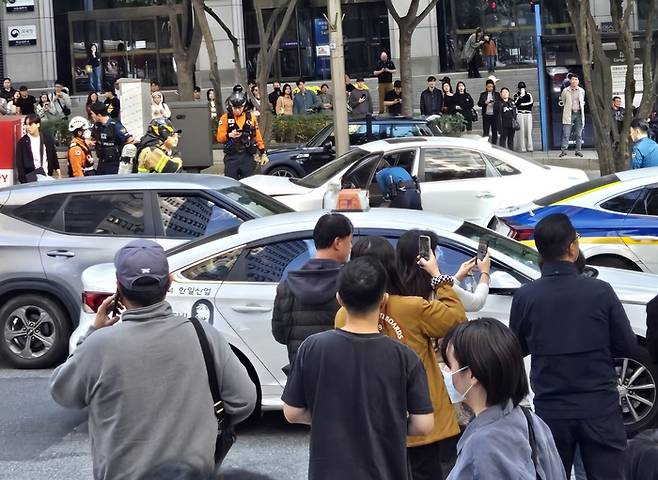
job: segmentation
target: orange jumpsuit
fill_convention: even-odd
[[[93,158],[89,149],[84,140],[74,136],[68,150],[69,174],[70,176],[79,177],[85,176],[84,172],[93,170]]]

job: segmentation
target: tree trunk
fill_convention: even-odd
[[[223,104],[221,92],[221,84],[216,51],[213,38],[210,29],[204,8],[204,0],[193,0],[194,11],[197,21],[197,27],[201,30],[208,54],[210,70],[209,77],[215,92],[216,105],[218,114],[223,113]]]
[[[233,34],[231,30],[211,8],[204,5],[204,9],[220,26],[224,30],[232,44],[233,50],[233,58],[235,79],[235,83],[238,84],[246,83],[246,76],[243,69],[240,54],[239,41]]]
[[[179,27],[178,18],[173,0],[169,0],[168,4],[172,7],[169,13],[169,21],[171,29],[171,38],[177,69],[177,79],[179,96],[180,100],[193,100],[193,95],[194,81],[193,77],[196,62],[200,48],[202,37],[200,29],[196,25],[193,29],[191,38],[188,45],[184,33],[183,35]],[[185,4],[186,8],[189,7],[189,0],[186,0]]]
[[[400,25],[399,33],[400,69],[400,78],[402,85],[402,90],[405,94],[402,104],[402,115],[410,117],[413,116],[413,110],[414,102],[413,93],[412,70],[411,59],[412,37],[413,31],[409,31],[409,28],[405,25]]]

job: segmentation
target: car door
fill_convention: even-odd
[[[382,160],[376,169],[375,174],[382,168],[390,166],[399,166],[403,168],[413,176],[417,176],[418,171],[419,153],[419,149],[416,148],[400,150],[383,155]],[[380,207],[384,207],[388,205],[384,197],[384,192],[381,191],[377,183],[375,176],[373,176],[368,187],[369,195],[369,203],[372,208]]]
[[[423,208],[427,210],[457,216],[474,223],[485,225],[495,208],[495,203],[499,194],[497,183],[501,176],[487,163],[479,152],[463,148],[451,147],[428,147],[422,149],[422,157],[419,175]]]
[[[297,160],[303,160],[302,165],[306,173],[311,173],[327,163],[335,159],[335,150],[334,129],[333,125],[329,125],[325,129],[322,136],[314,139],[313,144],[306,147],[297,155]]]
[[[651,273],[658,273],[658,184],[654,184],[646,188],[640,198],[636,201],[632,211],[627,217],[624,223],[623,240],[628,247],[648,269]]]

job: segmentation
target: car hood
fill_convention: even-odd
[[[598,278],[610,284],[622,303],[640,304],[643,305],[647,303],[656,296],[656,292],[658,292],[658,275],[606,267],[595,266],[599,273]]]
[[[275,159],[286,158],[286,159],[292,157],[305,153],[308,149],[303,146],[305,145],[300,145],[296,147],[291,147],[270,151],[268,151],[268,157],[270,161]]]
[[[313,189],[294,184],[290,178],[264,175],[254,175],[241,180],[241,182],[267,195],[275,197],[278,196],[287,195],[304,194],[309,192]]]

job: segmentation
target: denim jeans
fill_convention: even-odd
[[[90,91],[96,92],[100,92],[102,87],[101,82],[101,66],[96,66],[98,67],[93,67],[92,71],[89,75],[89,85]]]
[[[575,148],[577,152],[581,151],[582,141],[583,121],[582,112],[572,112],[571,124],[563,124],[562,138],[561,143],[561,150],[564,151],[568,150],[569,140],[572,133],[573,133],[575,140]]]
[[[496,63],[496,56],[486,56],[485,59],[485,63],[489,72],[491,72],[495,71]]]

